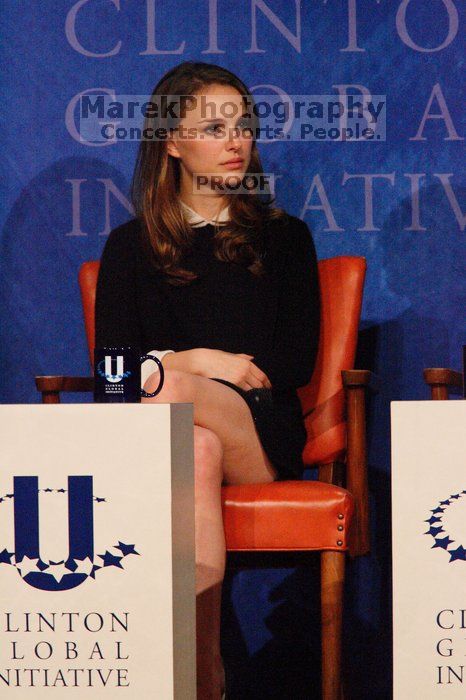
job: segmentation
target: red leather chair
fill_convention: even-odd
[[[341,700],[341,649],[342,603],[346,550],[354,556],[369,552],[367,481],[365,443],[365,389],[369,385],[371,373],[365,370],[353,371],[366,266],[364,258],[352,257],[339,257],[318,262],[321,293],[321,334],[316,367],[310,384],[298,390],[306,425],[308,437],[303,453],[305,464],[318,466],[319,481],[294,481],[222,487],[223,507],[227,547],[229,552],[321,552],[322,696],[324,700]],[[94,305],[99,262],[86,262],[80,268],[79,279],[91,365],[94,345]],[[93,389],[93,379],[86,377],[36,377],[36,383],[45,403],[59,403],[61,391],[88,391]]]

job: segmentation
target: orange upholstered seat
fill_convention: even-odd
[[[348,529],[353,508],[353,498],[346,490],[333,485],[315,481],[298,481],[282,482],[278,481],[270,484],[256,484],[236,485],[223,487],[224,522],[227,541],[227,550],[232,551],[270,551],[337,550],[346,549]]]

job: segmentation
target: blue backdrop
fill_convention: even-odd
[[[389,400],[427,398],[421,373],[424,366],[460,366],[460,346],[465,342],[464,225],[464,125],[461,112],[461,30],[465,10],[460,0],[317,0],[310,2],[270,0],[198,0],[42,0],[38,2],[2,0],[3,128],[1,251],[1,402],[38,402],[33,379],[35,374],[89,373],[76,273],[81,262],[99,257],[110,229],[130,218],[128,190],[138,143],[132,142],[95,146],[80,142],[75,107],[80,93],[148,94],[164,72],[185,59],[221,64],[236,73],[257,94],[278,91],[293,95],[367,91],[387,97],[387,140],[383,142],[275,142],[260,145],[264,170],[278,175],[277,203],[306,221],[312,230],[320,258],[346,253],[366,256],[369,268],[363,306],[360,362],[379,373],[383,387],[369,410],[373,554],[349,566],[346,634],[351,643],[349,672],[353,698],[390,698]],[[228,576],[224,626],[225,652],[235,698],[314,698],[319,652],[309,594],[317,582],[302,569],[292,571],[252,570]]]

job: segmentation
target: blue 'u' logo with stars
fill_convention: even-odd
[[[5,547],[0,553],[0,564],[13,565],[23,580],[35,588],[46,591],[63,591],[77,587],[89,577],[95,579],[96,571],[112,566],[123,569],[122,559],[131,554],[139,555],[134,544],[126,544],[120,541],[102,554],[94,554],[94,520],[93,513],[94,503],[100,504],[105,503],[107,499],[93,497],[93,476],[68,476],[68,490],[47,488],[43,489],[44,493],[63,497],[68,492],[68,526],[69,546],[68,557],[60,561],[43,561],[40,554],[39,527],[39,498],[38,477],[14,477],[14,493],[0,497],[0,504],[9,499],[14,499],[14,517],[15,551],[10,553]]]

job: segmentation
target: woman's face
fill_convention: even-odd
[[[247,170],[249,165],[253,140],[248,129],[251,121],[244,117],[246,113],[241,95],[235,88],[214,83],[196,94],[196,102],[181,121],[176,132],[167,142],[168,153],[180,160],[181,180],[181,189],[194,193],[203,191],[212,193],[212,185],[211,178],[194,178],[195,175],[216,175],[222,177],[242,176]]]

